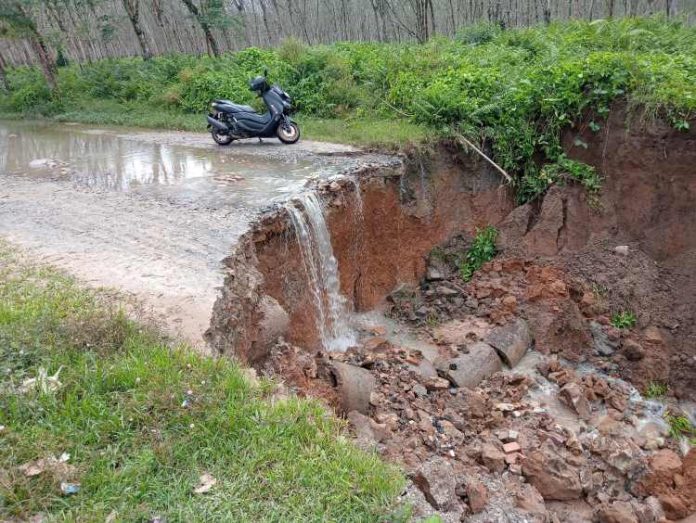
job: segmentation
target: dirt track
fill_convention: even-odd
[[[47,262],[62,268],[92,285],[113,287],[135,296],[173,331],[200,345],[221,280],[220,262],[258,211],[301,190],[307,178],[350,169],[364,162],[387,162],[389,158],[367,155],[346,146],[309,142],[290,147],[271,141],[236,144],[224,149],[215,146],[207,135],[187,133],[162,133],[91,129],[79,126],[37,126],[7,122],[0,125],[0,235]]]

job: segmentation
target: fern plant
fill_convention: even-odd
[[[497,253],[495,243],[498,233],[497,229],[491,226],[487,226],[481,230],[477,228],[473,243],[466,253],[465,258],[459,263],[459,271],[461,276],[464,281],[470,281],[476,271],[485,263],[494,258]]]

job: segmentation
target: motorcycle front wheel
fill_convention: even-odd
[[[285,144],[294,144],[299,140],[300,136],[300,130],[296,123],[292,122],[281,123],[277,130],[277,135],[281,142]]]
[[[231,144],[234,139],[231,135],[226,133],[224,134],[220,132],[216,129],[212,129],[211,134],[213,139],[218,145],[225,146]]]

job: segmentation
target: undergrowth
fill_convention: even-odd
[[[488,25],[464,28],[455,39],[437,37],[425,44],[345,42],[326,46],[307,47],[297,41],[288,41],[276,50],[251,48],[215,59],[181,55],[156,58],[147,62],[134,58],[114,59],[60,68],[58,89],[52,94],[36,68],[9,69],[10,94],[0,96],[0,111],[44,115],[78,114],[87,109],[99,114],[102,103],[139,108],[130,115],[175,127],[183,122],[167,115],[203,114],[210,100],[219,96],[259,105],[245,83],[267,66],[271,76],[294,96],[301,116],[352,122],[395,120],[429,130],[425,133],[409,133],[405,139],[463,135],[473,142],[485,145],[500,166],[515,176],[520,202],[534,199],[552,183],[574,179],[596,193],[601,181],[594,171],[564,156],[561,135],[586,116],[589,129],[601,133],[612,104],[619,101],[644,114],[667,118],[675,128],[687,131],[696,110],[696,29],[681,22],[659,18],[628,18],[622,19],[554,23],[549,26],[505,31]],[[375,125],[370,140],[388,143],[394,127]]]
[[[688,439],[690,444],[696,446],[696,427],[686,416],[680,415],[676,415],[668,411],[664,415],[665,420],[669,426],[669,433],[672,438],[678,440],[685,436]]]
[[[636,325],[637,319],[636,315],[630,311],[621,311],[613,314],[610,321],[613,326],[619,329],[628,329],[632,328]]]
[[[645,391],[644,396],[649,399],[658,399],[664,397],[668,393],[669,389],[668,385],[664,383],[654,381],[649,383]]]
[[[404,484],[400,473],[374,456],[361,452],[345,439],[341,423],[315,401],[273,397],[275,387],[270,382],[250,380],[231,360],[202,357],[186,347],[171,347],[160,335],[132,321],[101,296],[79,288],[74,282],[53,270],[24,265],[0,243],[0,355],[3,375],[0,391],[0,520],[21,521],[39,519],[56,521],[374,521],[391,518],[385,514]],[[63,455],[66,462],[55,462],[34,476],[20,467]],[[210,474],[217,482],[205,495],[192,492],[203,474]],[[58,386],[28,386],[28,380],[57,374]],[[67,497],[61,494],[61,481],[80,485],[76,494]]]
[[[474,273],[485,263],[493,259],[497,252],[495,244],[498,232],[493,226],[488,226],[482,229],[477,229],[474,239],[464,258],[459,264],[459,269],[460,275],[464,281],[468,282],[472,278]]]

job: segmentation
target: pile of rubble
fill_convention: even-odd
[[[265,364],[265,372],[282,376],[296,391],[321,397],[345,414],[360,446],[378,451],[385,459],[401,464],[411,479],[403,501],[413,505],[416,517],[437,513],[444,521],[464,521],[652,523],[681,520],[696,511],[696,449],[685,454],[670,436],[658,405],[644,401],[628,383],[619,379],[626,363],[647,360],[647,349],[663,342],[659,329],[650,326],[638,333],[626,333],[609,325],[608,310],[591,287],[568,277],[561,269],[512,258],[488,262],[467,285],[458,278],[452,261],[441,253],[430,262],[426,280],[420,288],[399,288],[390,296],[388,313],[422,342],[403,344],[382,325],[367,328],[360,344],[344,353],[311,354],[284,343],[278,344]]]

